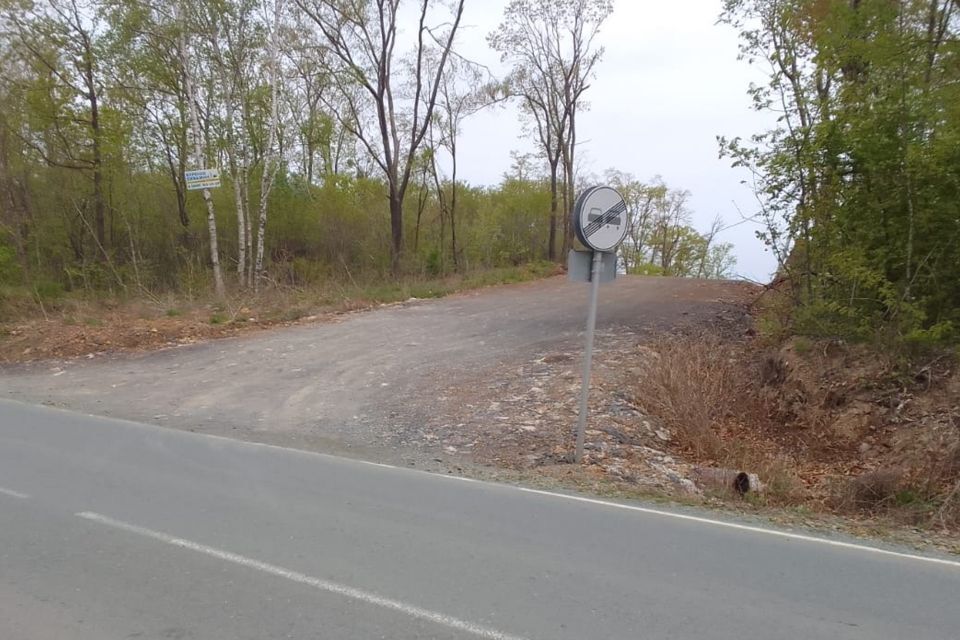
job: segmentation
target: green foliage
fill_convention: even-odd
[[[955,341],[957,336],[955,325],[949,321],[945,321],[933,325],[927,328],[915,328],[908,332],[903,338],[905,343],[909,346],[922,349],[949,342]]]
[[[240,289],[249,284],[240,267],[242,215],[247,215],[256,245],[264,170],[270,168],[271,91],[268,64],[271,20],[252,0],[183,4],[182,15],[145,2],[39,0],[29,3],[0,3],[0,21],[6,29],[0,60],[0,281],[7,309],[26,301],[35,308],[69,296],[179,293],[191,300],[211,295],[210,229],[203,192],[184,190],[184,172],[200,165],[220,167],[222,186],[210,192],[219,258],[229,288]],[[395,285],[394,278],[444,280],[451,276],[510,281],[544,271],[540,262],[549,256],[551,185],[535,172],[543,159],[525,165],[496,185],[478,187],[429,174],[439,151],[448,161],[458,132],[448,107],[435,117],[444,131],[430,148],[420,148],[404,203],[402,274],[393,273],[388,186],[353,125],[325,99],[337,88],[324,67],[316,31],[305,27],[292,4],[282,18],[294,44],[281,59],[280,141],[276,175],[267,198],[264,259],[267,283],[304,289],[348,281],[357,288],[390,279],[376,297],[386,300],[443,295],[444,288]],[[677,259],[661,269],[663,273],[706,276],[702,236],[686,228],[687,220],[664,220],[658,228],[666,245],[679,232]],[[486,97],[471,94],[458,108],[462,118],[503,92],[501,87],[483,85]],[[607,0],[587,3],[597,25],[610,10]],[[190,104],[201,105],[200,131],[192,131]],[[567,2],[563,19],[575,16]],[[223,322],[222,309],[210,321]],[[474,68],[473,79],[488,80]]]
[[[717,241],[717,235],[722,230],[723,222],[718,218],[707,233],[700,233],[691,226],[692,213],[686,205],[691,194],[684,190],[671,188],[658,176],[648,183],[641,182],[631,175],[611,169],[606,172],[607,182],[616,188],[626,201],[630,212],[626,240],[618,252],[627,273],[635,274],[723,279],[731,276],[736,262],[732,255],[733,245]]]
[[[435,248],[430,250],[427,256],[425,265],[427,273],[433,276],[439,275],[442,271],[442,257],[440,249]]]
[[[630,266],[629,273],[632,275],[657,276],[665,275],[664,270],[661,266],[650,263],[641,263]]]
[[[770,61],[768,82],[751,90],[756,109],[782,112],[778,126],[748,141],[721,139],[721,152],[755,173],[768,229],[760,235],[780,258],[782,272],[790,278],[798,306],[795,329],[816,334],[910,343],[954,340],[953,328],[960,320],[960,210],[960,10],[956,3],[921,0],[897,2],[726,0],[722,19],[740,29],[744,58]]]
[[[804,336],[798,336],[793,342],[793,347],[796,353],[801,356],[807,355],[813,349],[813,342]]]
[[[64,296],[65,291],[63,285],[59,282],[44,280],[39,280],[33,284],[33,292],[39,300],[46,302],[53,302],[58,300]]]
[[[21,269],[15,258],[15,253],[13,249],[0,243],[0,286],[7,285],[15,285],[20,284],[22,277]]]

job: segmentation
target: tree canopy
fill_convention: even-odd
[[[799,306],[797,326],[816,333],[863,336],[890,335],[909,340],[940,340],[954,336],[960,320],[960,244],[960,16],[960,8],[954,0],[904,0],[869,2],[854,0],[726,0],[722,20],[740,29],[743,59],[767,67],[768,82],[751,90],[756,108],[779,113],[778,126],[747,140],[721,140],[722,150],[738,165],[752,169],[767,228],[761,236],[777,254],[783,275],[789,279]]]
[[[38,0],[31,3],[3,0],[0,8],[0,288],[152,293],[168,290],[230,290],[357,275],[435,274],[564,257],[557,251],[570,246],[568,219],[574,191],[590,178],[576,170],[577,120],[604,52],[593,42],[613,8],[608,0],[515,0],[508,4],[501,28],[489,37],[513,70],[501,79],[458,52],[462,16],[480,4],[472,1],[330,0]],[[513,100],[528,114],[539,149],[506,173],[500,185],[480,186],[464,183],[457,160],[464,123],[477,112]],[[624,255],[632,270],[694,276],[721,276],[730,268],[707,269],[703,258],[723,249],[710,235],[693,231],[687,211],[681,217],[638,223],[653,240]],[[221,187],[191,190],[186,177],[194,169],[217,169]],[[683,191],[624,178],[626,189],[661,189],[673,198]]]

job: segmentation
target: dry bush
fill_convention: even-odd
[[[945,529],[960,528],[960,444],[955,444],[944,457],[943,461],[934,467],[933,476],[928,481],[932,483],[939,479],[941,486],[947,487],[937,496],[939,504],[934,519],[935,523]]]
[[[950,480],[960,481],[960,443],[954,445],[945,457],[943,468],[944,477],[948,478]]]
[[[698,457],[715,459],[721,450],[721,441],[717,433],[719,426],[733,414],[744,390],[744,369],[731,352],[730,348],[715,338],[701,336],[665,339],[652,346],[641,359],[637,372],[635,402],[648,414],[659,418],[675,435],[679,442],[693,450]]]
[[[945,529],[956,528],[960,528],[960,479],[958,479],[942,500],[935,516],[935,522]]]
[[[902,472],[894,469],[878,469],[844,481],[836,488],[832,497],[833,506],[842,511],[875,511],[893,504],[898,493],[903,486],[904,480]]]

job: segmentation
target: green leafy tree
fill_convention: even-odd
[[[488,42],[512,68],[507,83],[508,90],[521,99],[522,108],[532,125],[532,131],[548,166],[552,199],[551,204],[549,255],[551,260],[556,259],[556,239],[560,217],[563,225],[563,255],[572,243],[572,230],[569,224],[576,184],[577,117],[586,106],[584,98],[604,50],[596,42],[601,26],[614,10],[611,0],[512,0],[505,9],[502,23],[488,37]],[[558,209],[561,198],[563,202],[563,216],[559,215]]]
[[[780,112],[780,125],[749,140],[722,140],[723,150],[739,165],[753,169],[768,229],[763,237],[779,256],[782,270],[795,282],[794,293],[811,330],[869,335],[890,330],[902,337],[921,336],[925,331],[943,338],[956,323],[960,292],[951,283],[957,279],[960,256],[957,248],[960,166],[957,162],[960,88],[958,3],[948,0],[902,0],[890,2],[727,0],[722,19],[740,29],[743,58],[768,65],[768,82],[752,90],[757,109]]]
[[[79,172],[90,180],[90,198],[73,198],[72,207],[85,226],[89,226],[96,245],[98,259],[105,259],[108,246],[104,148],[103,105],[105,89],[103,66],[103,26],[94,3],[75,0],[45,0],[35,4],[23,5],[11,4],[4,9],[3,32],[11,41],[10,58],[28,70],[26,74],[6,79],[16,85],[14,90],[22,92],[29,110],[29,118],[17,132],[24,145],[48,166]]]

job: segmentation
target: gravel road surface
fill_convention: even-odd
[[[586,311],[588,287],[559,278],[487,289],[438,300],[417,301],[344,316],[333,322],[310,324],[144,354],[106,356],[0,367],[0,396],[204,433],[395,462],[405,455],[385,445],[393,431],[421,423],[437,404],[439,390],[475,382],[478,376],[496,377],[498,370],[555,348],[579,353]],[[625,327],[644,333],[714,322],[719,314],[743,315],[731,302],[747,299],[756,290],[745,284],[684,279],[625,277],[602,288],[598,329],[604,331]]]

